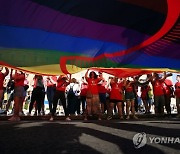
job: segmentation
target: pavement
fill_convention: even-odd
[[[178,138],[180,139],[180,119],[174,117],[172,118],[142,118],[138,120],[125,120],[121,121],[116,119],[108,121],[106,120],[99,121],[97,120],[91,120],[85,121],[77,119],[76,120],[66,121],[62,119],[56,119],[55,121],[51,122],[47,120],[47,117],[43,119],[34,119],[30,116],[31,120],[23,119],[18,122],[11,122],[1,118],[0,116],[0,154],[60,154],[98,154],[102,153],[105,154],[124,154],[128,153],[149,154],[147,153],[156,154],[179,154],[180,148],[180,140],[178,143]],[[160,139],[163,137],[168,137],[176,139],[176,142],[164,143],[160,143]],[[134,136],[138,133],[145,134],[144,138],[139,143]],[[137,142],[143,147],[137,146]],[[153,143],[151,143],[152,139],[155,139]],[[134,138],[135,145],[133,142],[133,136]],[[146,142],[143,140],[146,139]]]

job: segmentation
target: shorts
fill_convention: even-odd
[[[135,97],[134,92],[125,92],[125,98],[128,102],[130,100],[135,100]]]
[[[154,96],[154,103],[155,107],[161,106],[160,107],[162,108],[165,104],[165,99],[164,95],[159,95],[161,96]]]
[[[99,95],[100,103],[105,104],[106,104],[106,93],[99,93]]]
[[[122,104],[123,100],[111,99],[110,98],[110,103],[115,103],[116,104],[120,102],[121,102]]]
[[[18,86],[14,88],[14,97],[25,97],[25,93],[26,95],[24,87],[22,86]]]
[[[153,103],[153,99],[151,98],[146,102],[150,105],[154,104]]]
[[[180,106],[180,97],[176,97],[176,105],[177,107]]]

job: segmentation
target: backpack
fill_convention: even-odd
[[[75,96],[75,92],[73,90],[73,86],[75,85],[71,86],[70,87],[70,88],[67,94],[68,97],[71,98]]]

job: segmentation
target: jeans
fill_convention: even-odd
[[[33,108],[34,102],[36,101],[38,112],[40,114],[42,106],[42,105],[44,102],[44,88],[40,87],[37,87],[33,89],[32,93],[31,100],[29,108],[29,112],[30,114]]]
[[[60,91],[56,90],[53,98],[53,106],[52,111],[52,115],[53,117],[56,112],[57,105],[58,103],[59,98],[61,102],[62,103],[65,114],[65,116],[68,116],[69,113],[68,112],[66,104],[65,92],[64,91]]]
[[[86,107],[86,96],[82,96],[81,95],[80,100],[82,104],[82,110],[84,114]]]
[[[76,96],[71,96],[73,97],[69,97],[67,98],[68,102],[68,108],[69,114],[75,114],[76,108],[77,100]]]
[[[48,86],[47,89],[46,93],[47,91],[47,97],[49,105],[49,109],[51,113],[52,112],[52,108],[53,100],[55,92],[55,87],[51,86]]]

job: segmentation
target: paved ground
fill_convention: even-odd
[[[0,154],[7,154],[5,153],[14,154],[37,154],[49,154],[57,153],[68,154],[66,153],[79,154],[83,153],[88,154],[96,154],[103,153],[108,154],[131,153],[142,153],[149,154],[147,153],[157,154],[155,153],[161,154],[165,153],[178,154],[180,150],[180,143],[172,144],[164,144],[150,143],[149,137],[180,137],[180,123],[179,119],[173,118],[164,120],[152,119],[147,119],[135,121],[124,121],[114,120],[110,121],[104,120],[100,121],[92,120],[85,122],[81,120],[75,120],[68,122],[63,120],[59,120],[52,122],[45,120],[37,120],[14,122],[4,121],[0,121]],[[141,132],[145,132],[147,136],[147,144],[144,146],[138,149],[135,148],[132,140],[135,134]]]

